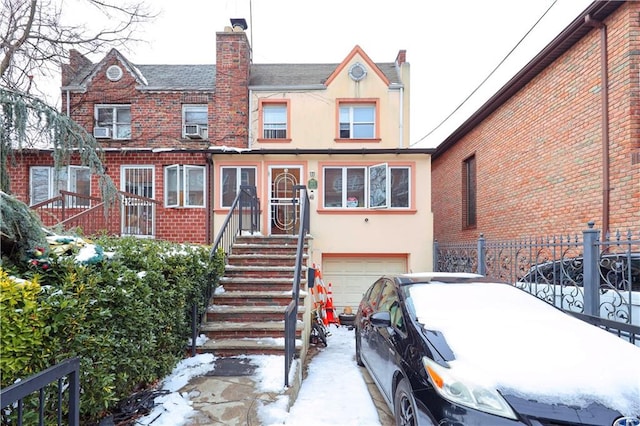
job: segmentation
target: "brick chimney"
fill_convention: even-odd
[[[245,32],[247,25],[245,19],[231,19],[232,27],[225,27],[225,31],[216,33],[216,67],[213,122],[215,128],[212,143],[218,146],[230,146],[240,148],[248,148],[249,102],[249,93],[248,89],[251,58],[251,52],[249,42]]]
[[[406,50],[400,50],[398,53],[395,61],[397,66],[400,66],[406,62]]]
[[[67,86],[73,79],[80,69],[92,64],[92,62],[78,51],[72,48],[69,52],[70,57],[69,60],[69,64],[62,64],[61,69],[61,82],[62,86]]]

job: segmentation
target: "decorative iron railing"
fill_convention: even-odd
[[[57,399],[54,404],[56,421],[58,426],[62,425],[79,426],[80,398],[80,386],[79,382],[80,360],[78,357],[69,359],[0,390],[0,407],[2,411],[3,425],[7,416],[7,424],[15,424],[23,426],[25,414],[24,400],[34,393],[38,392],[38,399],[37,403],[38,409],[38,425],[50,424],[54,414],[47,411],[47,398],[52,394],[46,390],[51,385],[57,382],[56,395]],[[67,414],[66,419],[63,421],[65,411]],[[65,400],[67,405],[65,410]]]
[[[601,318],[636,327],[636,334],[640,329],[640,236],[634,237],[631,231],[624,234],[602,235],[591,222],[581,235],[507,241],[488,241],[481,235],[477,242],[449,244],[434,242],[434,271],[472,272],[509,282],[564,310]]]

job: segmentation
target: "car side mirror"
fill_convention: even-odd
[[[389,311],[380,311],[371,315],[370,320],[371,324],[376,327],[391,327],[391,319]]]

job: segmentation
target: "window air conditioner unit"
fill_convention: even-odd
[[[200,125],[196,124],[188,124],[184,126],[184,132],[186,137],[193,138],[201,139],[202,137],[203,130]]]
[[[93,134],[95,138],[110,138],[111,136],[111,128],[107,127],[94,127]]]

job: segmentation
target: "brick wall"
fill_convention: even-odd
[[[160,202],[156,207],[155,238],[169,241],[207,244],[207,208],[165,208],[163,196],[164,192],[164,166],[175,164],[182,164],[206,166],[207,162],[206,154],[200,153],[157,153],[149,152],[126,152],[122,153],[114,152],[107,153],[104,163],[117,188],[121,189],[121,165],[154,165],[155,178],[154,199]],[[53,166],[53,160],[50,154],[46,153],[35,154],[23,153],[17,157],[17,164],[10,167],[11,183],[12,194],[25,203],[29,204],[29,170],[31,166]],[[91,195],[99,197],[100,193],[97,176],[93,176],[91,184]],[[112,211],[109,217],[119,225],[120,217],[120,211]],[[77,158],[73,158],[70,163],[75,166],[81,164]]]
[[[432,206],[434,213],[434,237],[441,242],[467,241],[475,239],[480,234],[492,239],[507,239],[531,236],[580,233],[592,219],[598,228],[602,226],[603,208],[603,164],[601,83],[600,74],[600,30],[594,29],[585,37],[452,147],[432,161]],[[640,149],[638,134],[638,60],[634,54],[638,49],[638,38],[640,3],[629,2],[607,19],[609,84],[610,230],[640,230],[640,166],[632,163],[632,154]],[[462,229],[462,161],[474,153],[477,161],[477,226],[472,229]]]

